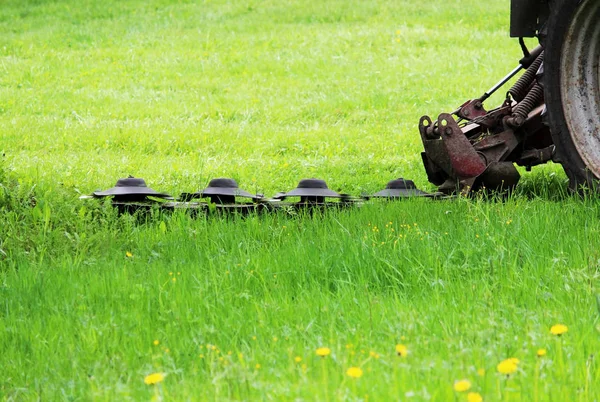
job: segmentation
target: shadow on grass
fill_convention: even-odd
[[[538,199],[552,201],[559,201],[581,197],[569,189],[568,177],[562,172],[547,172],[543,170],[534,174],[530,174],[523,176],[515,191],[514,195],[523,197],[529,199]]]

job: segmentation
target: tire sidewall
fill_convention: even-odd
[[[556,149],[556,160],[562,164],[565,171],[570,180],[571,187],[575,189],[581,185],[596,186],[594,175],[586,167],[574,143],[569,130],[564,113],[561,86],[561,60],[564,41],[571,22],[577,9],[579,2],[571,0],[558,0],[551,3],[551,10],[547,25],[547,33],[543,41],[545,52],[543,81],[548,118],[552,136]]]

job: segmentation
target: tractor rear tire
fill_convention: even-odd
[[[570,180],[570,188],[578,190],[583,186],[597,191],[600,178],[600,0],[551,0],[551,9],[546,28],[546,36],[541,38],[545,51],[543,80],[547,110],[548,121],[556,148],[556,160],[561,163]]]

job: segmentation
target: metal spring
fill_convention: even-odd
[[[536,82],[531,89],[523,99],[513,110],[513,116],[520,117],[526,119],[529,113],[538,105],[542,102],[544,93],[543,88]]]
[[[515,101],[520,102],[525,98],[528,93],[532,83],[543,61],[544,53],[543,51],[536,59],[527,69],[525,72],[509,90],[508,92]]]

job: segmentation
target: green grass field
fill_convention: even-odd
[[[0,395],[2,400],[351,400],[478,401],[476,393],[486,401],[591,401],[600,399],[600,300],[600,228],[598,199],[570,197],[560,166],[545,166],[523,176],[519,191],[504,203],[482,200],[375,202],[350,211],[331,211],[314,217],[281,215],[193,219],[183,213],[154,213],[147,221],[116,215],[109,205],[78,200],[79,195],[113,186],[117,179],[130,174],[144,178],[152,188],[173,193],[200,190],[214,177],[233,177],[247,190],[270,195],[293,188],[304,177],[323,177],[332,189],[355,194],[375,192],[397,176],[412,178],[422,189],[433,190],[422,169],[417,125],[420,115],[451,111],[465,100],[479,95],[512,69],[521,55],[517,42],[508,38],[509,1],[326,0],[322,1],[88,1],[0,0],[0,161]],[[509,358],[520,360],[510,376],[498,372],[498,364]],[[164,381],[148,386],[144,378],[153,373],[165,373]],[[549,329],[556,324],[568,325],[568,332],[556,337]],[[455,382],[466,379],[471,384],[467,391],[455,391]],[[329,348],[330,355],[318,357],[317,348]]]

